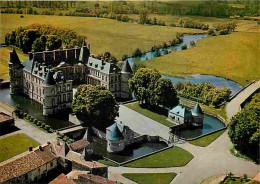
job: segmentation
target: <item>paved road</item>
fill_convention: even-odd
[[[239,113],[240,108],[240,104],[246,100],[249,96],[259,88],[260,88],[260,80],[257,81],[249,86],[238,94],[238,95],[227,104],[226,110],[228,119],[231,119],[238,111]]]
[[[193,160],[183,167],[159,168],[138,168],[116,167],[109,167],[109,179],[116,179],[119,181],[125,181],[123,177],[119,177],[123,173],[160,173],[173,172],[177,173],[176,178],[170,183],[179,184],[199,184],[205,179],[211,176],[225,174],[231,171],[232,173],[241,174],[241,175],[246,174],[250,177],[252,177],[259,171],[259,166],[253,163],[240,158],[234,156],[230,154],[229,150],[232,145],[226,132],[207,147],[198,147],[185,142],[180,143],[176,145],[190,151],[194,156]]]
[[[169,127],[167,127],[155,121],[132,110],[123,105],[120,105],[119,112],[119,116],[117,119],[118,121],[122,121],[123,123],[124,124],[128,126],[134,131],[140,134],[144,134],[153,136],[158,135],[167,140],[169,139]]]
[[[15,126],[19,128],[21,130],[16,132],[19,133],[24,133],[26,134],[37,141],[42,144],[47,142],[50,141],[55,141],[56,139],[56,133],[46,133],[40,130],[22,119],[15,118]],[[4,112],[10,115],[10,112],[7,111],[1,107],[0,106],[0,111]]]

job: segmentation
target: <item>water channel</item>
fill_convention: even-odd
[[[230,88],[231,92],[231,96],[232,96],[239,92],[243,87],[237,83],[233,81],[223,78],[210,75],[206,75],[196,74],[183,78],[185,77],[177,77],[165,75],[161,75],[164,77],[170,79],[173,83],[174,84],[177,82],[187,82],[189,81],[193,83],[201,83],[208,82],[215,86],[216,87],[226,87]],[[191,47],[190,42],[193,41],[196,43],[199,40],[208,36],[209,35],[205,34],[189,35],[185,34],[183,38],[183,42],[180,44],[175,46],[171,46],[167,48],[163,49],[159,49],[162,56],[164,54],[164,50],[166,49],[172,52],[179,51],[184,44],[186,44],[188,48]],[[155,57],[155,52],[148,52],[139,57],[131,57],[127,59],[132,67],[135,61],[145,61],[151,59]]]

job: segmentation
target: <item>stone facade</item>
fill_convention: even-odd
[[[103,86],[114,94],[116,98],[131,98],[131,93],[129,92],[128,81],[132,75],[132,70],[127,60],[121,69],[115,64],[110,62],[106,59],[99,60],[90,55],[90,45],[86,46],[84,41],[81,48],[77,48],[39,52],[29,52],[28,57],[22,65],[14,48],[10,53],[9,69],[10,77],[10,94],[25,94],[30,98],[42,104],[43,104],[43,114],[46,115],[54,114],[61,110],[70,107],[73,97],[72,88],[72,84],[84,84],[99,85]]]

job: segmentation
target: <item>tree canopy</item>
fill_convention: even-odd
[[[74,99],[72,103],[72,109],[74,113],[76,113],[77,117],[81,119],[89,126],[93,126],[102,130],[114,123],[115,118],[118,114],[119,107],[116,101],[114,96],[110,91],[105,89],[105,87],[97,85],[98,86],[88,85],[80,85],[77,89],[77,91],[74,96]]]
[[[166,107],[172,107],[178,104],[178,101],[177,94],[170,80],[161,78],[161,76],[157,70],[153,70],[148,68],[141,68],[136,71],[134,75],[129,81],[129,85],[130,89],[134,94],[137,99],[143,104],[148,105],[148,107],[155,104],[162,105]]]
[[[252,99],[250,103],[246,105],[244,109],[232,118],[230,124],[228,134],[236,149],[247,155],[253,159],[259,162],[259,152],[260,130],[260,97],[260,93],[257,93]]]

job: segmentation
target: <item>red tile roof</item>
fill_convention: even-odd
[[[0,112],[0,123],[6,122],[7,121],[15,119],[11,116],[3,112]]]
[[[50,184],[71,184],[75,183],[67,179],[66,175],[62,173],[62,174],[59,175],[59,176],[49,183]]]
[[[116,182],[114,181],[108,180],[108,179],[97,175],[89,174],[80,174],[79,177],[87,178],[88,180],[92,181],[96,184],[116,184]]]
[[[42,146],[42,150],[37,149],[31,152],[24,154],[17,158],[13,160],[8,160],[1,163],[0,164],[0,182],[8,181],[9,180],[13,178],[21,176],[29,172],[34,170],[43,165],[55,159],[56,157],[50,150],[50,146],[48,145],[44,145],[46,146]]]
[[[83,149],[90,144],[87,140],[88,139],[84,138],[83,139],[76,141],[73,143],[72,143],[69,145],[72,150],[74,151],[78,150]]]

